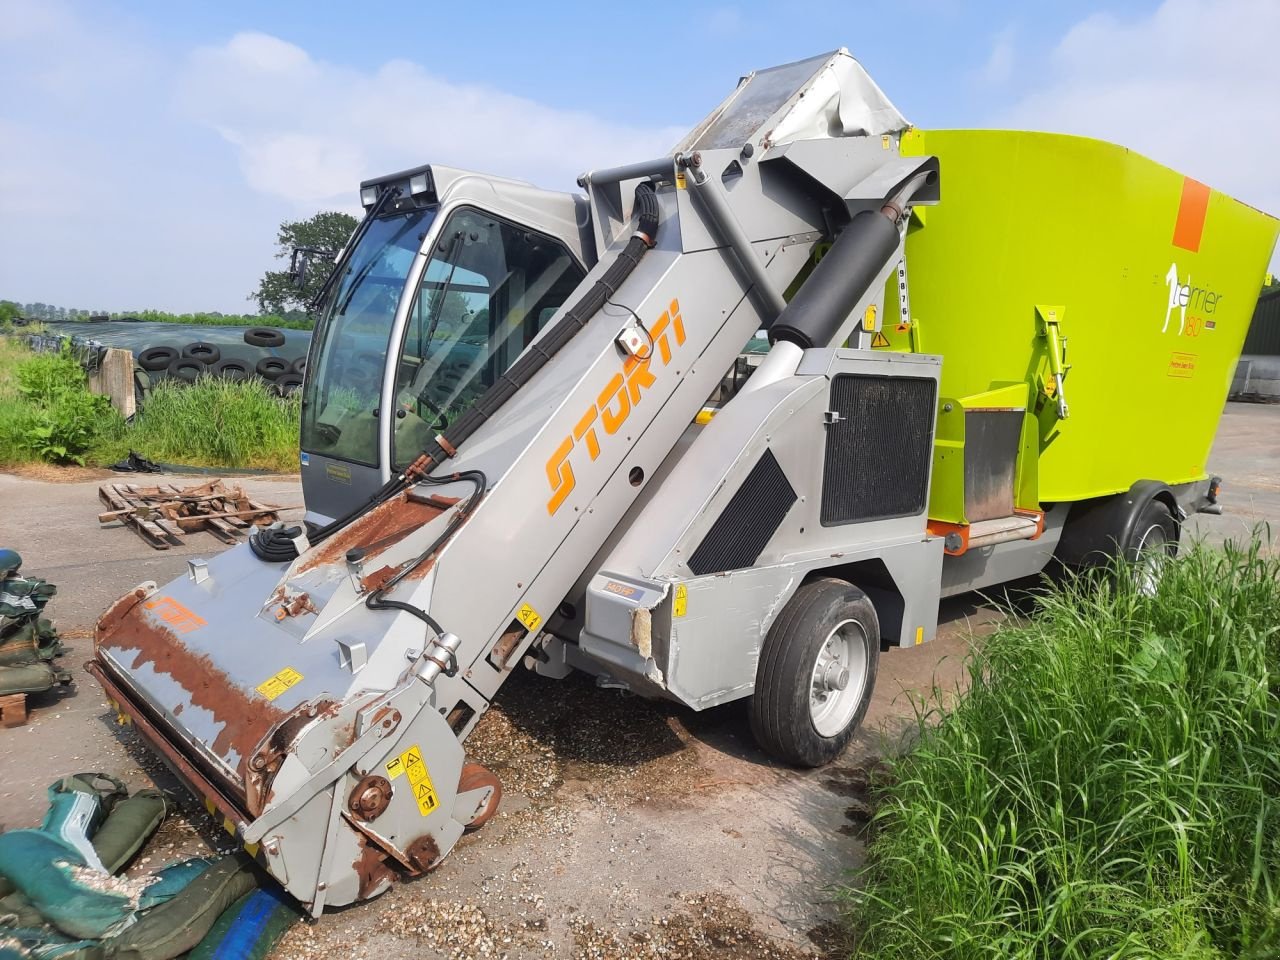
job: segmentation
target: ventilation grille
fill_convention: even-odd
[[[688,564],[696,576],[749,567],[754,564],[796,500],[797,495],[771,451],[767,449],[689,559]]]
[[[935,380],[844,374],[835,376],[831,389],[831,408],[840,418],[827,426],[821,510],[821,524],[828,526],[913,515],[925,509],[932,443],[936,387]]]

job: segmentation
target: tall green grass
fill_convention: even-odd
[[[941,690],[920,711],[918,744],[888,764],[889,776],[880,794],[867,867],[849,896],[849,920],[862,958],[1054,958],[1256,958],[1280,956],[1280,564],[1256,539],[1250,546],[1196,547],[1166,570],[1155,597],[1142,596],[1125,575],[1103,583],[1075,581],[1050,591],[1029,620],[1001,629],[969,658],[967,691],[943,711]]]
[[[127,435],[127,446],[150,459],[167,463],[292,471],[297,470],[299,442],[300,392],[285,398],[277,397],[263,381],[234,382],[205,376],[192,385],[180,385],[170,380],[162,381],[150,391],[146,404],[134,420]]]

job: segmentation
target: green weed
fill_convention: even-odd
[[[235,382],[204,376],[193,385],[182,385],[166,379],[153,388],[142,411],[136,416],[126,438],[128,446],[149,459],[169,463],[292,471],[297,469],[300,407],[300,393],[281,399],[262,381]]]
[[[849,895],[849,923],[860,944],[856,955],[881,960],[913,958],[1110,958],[1255,958],[1280,956],[1280,561],[1255,542],[1218,551],[1198,545],[1168,567],[1154,597],[1141,596],[1129,576],[1066,583],[1044,595],[1034,616],[994,633],[968,661],[968,689],[944,711],[942,690],[920,706],[918,744],[888,764],[889,775],[879,794],[868,865]]]

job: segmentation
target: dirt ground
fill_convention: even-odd
[[[775,766],[754,747],[741,703],[699,714],[572,680],[560,682],[517,673],[468,742],[468,752],[499,774],[505,789],[502,811],[486,827],[465,838],[438,869],[367,904],[336,911],[292,929],[273,957],[428,958],[462,957],[705,958],[842,956],[834,888],[862,863],[867,777],[876,760],[913,726],[912,694],[955,687],[967,645],[999,619],[977,596],[947,601],[936,642],[884,654],[869,718],[845,758],[825,770],[799,772]],[[94,682],[77,668],[90,654],[90,631],[97,616],[115,598],[142,580],[166,581],[184,572],[186,560],[224,549],[208,535],[194,535],[185,547],[155,552],[125,527],[98,527],[97,478],[53,481],[0,474],[0,545],[20,550],[29,573],[51,579],[60,589],[49,610],[72,650],[64,661],[78,671],[75,686],[34,699],[28,725],[0,732],[0,830],[36,825],[45,809],[45,787],[60,775],[83,770],[105,770],[138,787],[155,782],[178,793],[173,781],[113,717]],[[1280,406],[1228,404],[1209,465],[1224,478],[1225,515],[1195,517],[1191,532],[1215,540],[1245,534],[1262,520],[1280,527]],[[147,848],[141,870],[211,845],[226,850],[230,841],[189,802]],[[297,479],[239,479],[255,498],[274,503],[300,503]]]

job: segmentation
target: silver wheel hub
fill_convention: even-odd
[[[852,721],[862,700],[866,684],[869,659],[867,649],[868,640],[860,624],[855,620],[849,619],[837,624],[830,632],[819,650],[811,676],[809,704],[811,720],[818,734],[828,738],[838,736]]]

